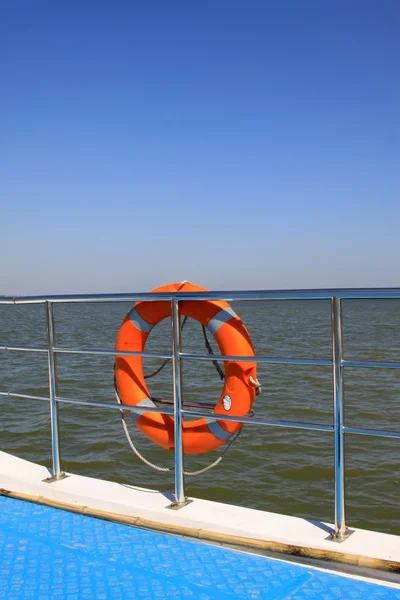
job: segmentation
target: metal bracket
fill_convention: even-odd
[[[64,473],[66,472],[62,472],[59,476],[51,476],[43,480],[42,481],[49,484],[52,483],[62,480],[68,477],[69,476]]]
[[[345,529],[347,530],[344,533],[339,536],[337,534],[333,533],[326,538],[324,539],[337,543],[341,543],[347,540],[354,532],[354,530]]]
[[[186,500],[182,502],[174,502],[167,506],[166,507],[167,509],[174,510],[179,510],[184,507],[193,502],[193,500],[188,499],[184,499]]]

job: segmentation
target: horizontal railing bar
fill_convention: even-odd
[[[228,355],[204,355],[198,354],[180,353],[180,358],[185,359],[208,361],[220,360],[221,361],[234,361],[279,364],[296,364],[301,365],[332,366],[332,361],[328,359],[287,358],[283,357],[246,356]],[[147,358],[172,359],[172,355],[168,353],[132,352],[128,351],[110,350],[91,348],[81,348],[75,347],[71,348],[63,347],[54,347],[53,352],[61,354],[80,354],[93,355],[116,356],[137,356]],[[29,347],[16,347],[0,346],[0,350],[42,352],[48,353],[48,349]],[[368,364],[361,363],[353,366],[368,366]]]
[[[389,430],[380,430],[365,428],[349,427],[345,426],[342,430],[346,433],[362,435],[367,435],[380,437],[391,438],[395,438],[400,439],[400,432],[393,431]]]
[[[157,407],[134,406],[90,400],[83,400],[71,398],[61,397],[56,396],[56,401],[62,404],[68,404],[101,408],[110,409],[114,410],[119,409],[125,411],[129,411],[141,414],[146,413],[156,413],[165,415],[174,416],[173,410],[161,409]]]
[[[277,364],[309,365],[322,366],[332,366],[332,361],[328,359],[300,358],[290,358],[270,356],[234,356],[211,354],[190,354],[182,352],[179,358],[191,360],[203,360],[211,361],[215,360],[228,361],[251,362]],[[104,350],[100,348],[53,348],[54,352],[61,354],[84,354],[106,356],[140,356],[143,358],[152,358],[171,359],[172,355],[167,353],[149,352],[131,352],[119,350]],[[400,362],[396,362],[386,361],[382,362],[376,361],[365,361],[345,360],[341,362],[344,367],[374,368],[381,369],[400,369]],[[0,346],[0,350],[12,352],[37,352],[48,353],[47,348],[38,348],[31,346]]]
[[[344,299],[391,299],[400,298],[400,288],[340,288],[336,289],[304,289],[270,290],[222,291],[194,292],[175,292],[94,294],[58,295],[36,296],[0,296],[0,304],[28,304],[43,303],[47,301],[56,303],[61,302],[65,303],[76,302],[105,302],[124,301],[129,302],[159,300],[170,300],[175,297],[181,300],[262,300],[329,299],[333,296]]]
[[[182,414],[186,416],[197,417],[205,417],[209,419],[224,421],[230,421],[242,423],[247,423],[277,427],[312,430],[326,432],[333,432],[334,430],[333,426],[314,423],[304,423],[292,421],[259,419],[252,417],[236,416],[217,414],[206,414],[199,411],[190,411],[183,409]]]
[[[207,418],[215,420],[221,420],[277,427],[319,431],[324,432],[333,432],[333,426],[313,423],[300,422],[281,420],[273,420],[259,419],[252,417],[247,417],[205,413],[201,411],[194,411],[183,409],[182,414],[186,416],[201,418]],[[173,417],[174,413],[173,410],[160,409],[157,407],[142,407],[118,404],[89,400],[84,400],[62,397],[56,397],[57,402],[64,404],[68,404],[117,410],[130,411],[141,414],[146,412],[166,414]],[[344,427],[343,431],[347,433],[400,439],[400,432],[392,431],[350,427]],[[50,402],[50,398],[46,396],[20,393],[14,392],[0,392],[0,397],[7,397],[19,399],[27,399]],[[153,400],[168,404],[174,402],[155,398]],[[186,406],[192,406],[188,402]]]
[[[55,353],[74,354],[100,355],[109,356],[136,356],[146,358],[150,358],[171,359],[172,355],[169,353],[160,353],[140,352],[113,350],[100,349],[90,348],[68,348],[56,347],[52,349]]]
[[[259,419],[251,417],[223,415],[199,411],[190,411],[183,409],[182,415],[201,418],[210,418],[214,420],[223,420],[244,423],[301,429],[305,429],[328,432],[332,432],[334,427],[321,424]],[[62,404],[70,404],[84,406],[88,406],[115,410],[119,409],[140,413],[159,413],[171,416],[175,416],[172,410],[160,409],[157,407],[144,407],[125,405],[89,400],[84,400],[62,397],[56,397],[56,401]],[[49,401],[48,397],[14,393],[8,392],[0,392],[0,396],[8,396],[18,398],[45,400]]]
[[[259,363],[280,364],[312,365],[316,366],[332,366],[332,360],[326,359],[291,358],[279,357],[251,356],[223,355],[207,355],[184,353],[180,353],[180,358],[192,360],[211,361],[217,360],[224,361],[255,362]],[[107,356],[137,356],[145,358],[172,359],[172,355],[168,353],[135,352],[99,349],[93,348],[72,348],[54,347],[54,353],[73,354],[102,355]],[[400,362],[382,361],[355,361],[343,360],[342,365],[346,367],[400,369]],[[15,346],[0,346],[0,351],[32,352],[43,353],[48,353],[47,348]]]
[[[346,367],[350,367],[373,368],[382,368],[389,369],[393,368],[397,369],[400,368],[400,362],[389,362],[391,361],[386,362],[370,361],[351,361],[343,360],[342,365]]]
[[[0,397],[6,397],[24,399],[29,399],[43,401],[50,401],[50,397],[39,395],[34,395],[21,393],[7,392],[0,392]],[[214,409],[215,405],[211,403],[185,402],[185,406],[195,408]],[[82,402],[84,404],[88,403],[89,405],[93,405],[93,401],[76,400],[72,399],[67,399],[60,397],[56,401],[69,403],[73,404]],[[156,403],[169,405],[173,405],[173,400],[163,399],[156,397],[150,398]],[[140,408],[140,412],[156,412],[164,414],[169,414],[173,415],[173,411],[170,411],[170,413],[158,410],[156,408],[146,407],[146,411],[144,408]],[[106,402],[107,408],[120,408],[120,405],[108,404]],[[124,404],[123,407],[124,410],[132,410],[135,408]]]
[[[181,300],[211,300],[240,301],[253,300],[257,301],[282,300],[315,300],[330,299],[335,296],[341,299],[400,299],[400,288],[376,290],[332,290],[328,289],[324,290],[289,290],[230,292],[204,292],[200,293],[188,292],[180,292],[173,295]]]
[[[209,355],[211,354],[204,355],[196,354],[180,353],[180,358],[184,359],[208,361],[213,361],[218,360],[222,361],[255,362],[259,363],[282,364],[312,365],[319,366],[332,366],[332,360],[326,359],[288,358],[257,356],[218,355]]]
[[[214,420],[221,420],[270,426],[285,428],[304,429],[326,432],[333,432],[333,426],[311,423],[305,423],[281,420],[274,420],[258,419],[251,417],[242,417],[236,416],[205,413],[201,411],[191,411],[184,409],[182,415],[201,418],[211,418]],[[96,407],[116,410],[120,409],[127,411],[142,413],[146,412],[159,413],[173,416],[173,411],[151,407],[136,407],[128,405],[122,405],[98,401],[73,399],[72,398],[58,397],[55,399],[61,403]],[[400,439],[400,432],[385,430],[380,430],[365,428],[349,427],[345,426],[342,430],[346,433],[371,436]],[[46,396],[11,392],[0,392],[0,397],[9,397],[19,399],[27,399],[50,402],[50,398]],[[154,401],[169,404],[174,402],[155,398]],[[186,406],[201,406],[196,403],[186,403]]]
[[[46,348],[29,347],[13,346],[0,346],[0,350],[7,351],[14,351],[31,352],[35,352],[48,353],[48,349]]]
[[[127,302],[150,301],[154,300],[165,301],[171,300],[171,294],[167,293],[144,293],[124,294],[117,293],[116,294],[72,295],[27,296],[22,296],[12,297],[0,296],[0,304],[16,305],[35,304],[42,304],[46,302],[57,303],[85,303],[118,302]]]
[[[288,358],[282,357],[247,356],[227,355],[205,355],[185,353],[180,353],[180,358],[192,360],[211,361],[215,360],[226,361],[253,362],[275,364],[289,364],[323,366],[332,366],[332,361],[328,359]],[[59,348],[57,347],[53,349],[55,353],[74,354],[100,355],[109,356],[137,356],[145,358],[172,359],[172,355],[168,353],[135,352],[97,349],[93,348]],[[341,364],[346,367],[373,368],[400,369],[400,362],[396,362],[386,361],[382,362],[376,361],[354,361],[344,360]],[[48,353],[47,348],[15,346],[0,346],[0,351],[32,352],[43,353]]]
[[[22,393],[6,392],[0,392],[0,396],[3,397],[7,397],[19,399],[26,399],[44,401],[50,402],[50,398],[48,396],[36,395],[26,394]]]

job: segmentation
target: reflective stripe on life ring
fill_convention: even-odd
[[[250,412],[255,396],[256,388],[253,382],[257,380],[255,362],[246,362],[224,361],[225,375],[223,390],[213,412],[223,417],[219,420],[201,418],[191,422],[183,422],[183,448],[185,453],[192,454],[203,453],[221,446],[240,430],[242,424],[223,420],[224,413],[242,417]],[[221,354],[236,356],[254,356],[254,350],[248,332],[241,320],[227,302],[210,300],[184,300],[179,302],[180,314],[197,320],[212,333],[219,347]],[[171,315],[171,302],[167,301],[138,301],[125,318],[118,333],[115,350],[142,352],[153,326]],[[142,365],[142,357],[116,356],[115,377],[117,392],[122,403],[126,405],[155,407],[145,382]],[[158,413],[132,413],[134,420],[141,432],[158,445],[170,450],[174,450],[174,421],[172,417]],[[156,288],[152,292],[191,292],[208,291],[201,287],[186,282],[183,284],[175,283]]]

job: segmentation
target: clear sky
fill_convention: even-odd
[[[120,291],[144,291],[168,281],[187,279],[214,289],[400,285],[400,2],[396,0],[206,0],[196,1],[8,0],[0,3],[0,223],[1,229],[0,294]]]

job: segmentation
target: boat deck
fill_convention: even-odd
[[[223,547],[99,519],[2,496],[0,501],[0,598],[8,600],[26,598],[44,600],[60,598],[68,600],[89,599],[156,598],[193,598],[200,600],[215,598],[320,599],[400,599],[400,587],[342,575],[287,561],[238,551]]]

